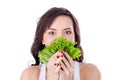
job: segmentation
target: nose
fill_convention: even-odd
[[[57,34],[57,37],[64,37],[64,34],[61,32]]]

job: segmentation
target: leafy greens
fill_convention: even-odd
[[[49,60],[51,56],[59,50],[63,50],[67,52],[71,57],[73,59],[75,59],[81,56],[81,50],[78,48],[74,47],[77,43],[78,42],[73,42],[67,41],[67,39],[63,37],[60,37],[56,38],[54,42],[50,45],[49,46],[45,46],[44,49],[38,52],[39,61],[46,64]]]

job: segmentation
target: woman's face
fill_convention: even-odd
[[[61,15],[56,18],[48,29],[46,29],[45,33],[43,35],[43,39],[42,44],[46,45],[50,45],[57,37],[62,37],[60,36],[67,38],[67,40],[74,42],[75,40],[74,32],[73,25],[71,18],[69,16]]]

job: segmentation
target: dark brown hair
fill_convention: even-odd
[[[39,65],[40,62],[38,56],[38,51],[42,50],[45,46],[42,44],[43,36],[44,33],[46,29],[50,27],[55,18],[61,15],[63,15],[68,16],[72,19],[74,28],[75,36],[75,40],[77,43],[78,44],[74,47],[76,47],[80,48],[82,52],[82,56],[77,59],[75,59],[76,61],[81,62],[83,61],[83,51],[80,45],[81,40],[80,39],[80,34],[79,27],[78,23],[76,19],[69,10],[68,10],[64,8],[62,8],[54,7],[50,9],[42,16],[41,17],[37,24],[37,27],[34,39],[34,41],[31,48],[31,52],[35,60],[35,64],[32,65]]]

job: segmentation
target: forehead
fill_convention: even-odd
[[[58,29],[63,28],[73,28],[73,24],[72,20],[69,16],[61,15],[57,17],[56,17],[54,21],[52,23],[50,27],[51,28],[60,28]]]

